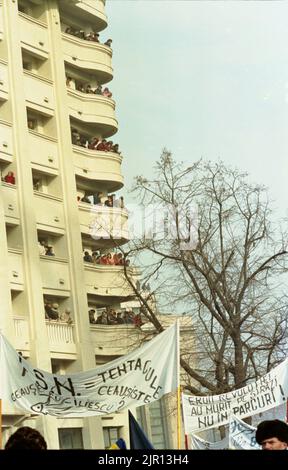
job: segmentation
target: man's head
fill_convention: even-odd
[[[264,421],[259,424],[256,431],[256,439],[257,443],[261,445],[263,450],[283,450],[287,449],[288,445],[288,426],[285,422],[278,420],[272,420],[268,421]]]
[[[5,450],[46,450],[47,448],[47,444],[43,436],[36,430],[30,427],[26,426],[18,429],[15,433],[11,435],[7,442],[5,446]]]

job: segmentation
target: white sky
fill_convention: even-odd
[[[124,158],[123,167],[126,189],[131,186],[133,177],[137,174],[151,175],[153,163],[159,158],[162,148],[167,146],[176,159],[190,162],[202,157],[213,160],[220,159],[249,173],[253,181],[270,186],[272,198],[283,214],[287,212],[286,183],[288,172],[288,2],[278,1],[204,1],[160,0],[107,0],[106,7],[109,27],[100,36],[104,41],[110,36],[113,40],[113,62],[115,76],[109,86],[116,100],[119,131],[113,138],[114,142],[119,142]]]

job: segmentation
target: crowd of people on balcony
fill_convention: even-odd
[[[90,324],[112,325],[123,324],[130,324],[140,328],[144,323],[141,313],[135,313],[132,309],[128,309],[128,308],[117,311],[110,307],[106,307],[106,308],[97,313],[97,318],[95,318],[96,310],[91,308],[88,313],[89,315],[89,320]]]
[[[87,32],[83,30],[74,28],[70,26],[69,26],[65,29],[65,33],[68,34],[72,35],[81,39],[98,43],[100,43],[99,38],[99,33],[93,31]],[[109,47],[111,47],[112,41],[112,39],[107,39],[103,44]]]
[[[91,254],[88,250],[84,250],[83,259],[84,263],[90,263],[96,265],[103,265],[124,266],[129,266],[130,264],[130,260],[128,259],[125,260],[122,253],[120,252],[110,252],[101,254],[99,251],[92,251]]]
[[[48,302],[44,301],[45,317],[45,319],[49,320],[60,321],[70,324],[73,323],[72,317],[71,314],[71,309],[66,307],[62,313],[59,309],[59,304],[57,303]]]
[[[9,184],[14,185],[15,185],[16,181],[15,175],[13,171],[9,171],[6,175],[1,177],[1,180]]]
[[[87,204],[89,204],[107,207],[125,208],[124,202],[124,198],[125,197],[121,196],[119,198],[115,199],[115,194],[107,195],[107,197],[103,197],[103,193],[99,192],[96,193],[90,196],[86,190],[83,196],[84,197],[78,196],[77,197],[77,201],[79,202],[83,202]]]
[[[110,88],[106,87],[102,88],[102,85],[98,85],[94,87],[91,86],[91,84],[84,84],[79,82],[73,78],[67,75],[66,80],[66,86],[71,89],[79,91],[83,93],[100,95],[108,98],[112,98],[112,92],[108,89]]]
[[[71,135],[72,145],[76,145],[91,150],[116,153],[120,155],[121,153],[119,149],[119,144],[114,144],[113,141],[108,141],[99,137],[94,137],[91,139],[87,139],[85,136],[81,135],[77,129],[72,128]]]

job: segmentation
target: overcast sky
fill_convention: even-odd
[[[119,131],[113,141],[119,141],[124,157],[123,168],[127,188],[131,186],[133,175],[138,174],[151,174],[154,161],[158,159],[164,146],[171,150],[175,158],[191,162],[201,157],[213,160],[220,159],[249,173],[253,181],[267,185],[271,188],[271,195],[283,214],[287,212],[286,182],[288,175],[288,1],[214,1],[150,0],[108,0],[106,4],[109,26],[101,35],[105,39],[109,37],[113,38],[113,64],[116,75],[109,85],[116,100]]]

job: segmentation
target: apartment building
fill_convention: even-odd
[[[133,300],[133,293],[124,276],[123,267],[119,264],[100,264],[89,259],[94,251],[94,259],[116,252],[115,245],[121,246],[128,241],[127,212],[120,199],[123,182],[121,167],[122,158],[113,136],[117,133],[118,125],[115,112],[115,103],[107,85],[113,78],[112,47],[106,32],[107,22],[104,0],[5,0],[0,3],[0,167],[1,175],[0,198],[0,294],[1,298],[0,329],[17,349],[37,367],[62,374],[93,368],[126,353],[134,347],[139,333],[133,325],[99,325],[89,322],[89,311],[94,310],[95,320],[98,311],[108,306],[116,310],[124,302]],[[19,423],[37,427],[45,435],[50,448],[104,448],[116,436],[128,439],[127,412],[102,418],[64,419],[27,416],[4,402],[3,417],[4,441]],[[129,265],[130,275],[137,275],[137,269]],[[84,261],[83,252],[89,253]]]

